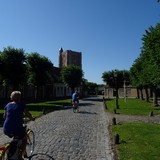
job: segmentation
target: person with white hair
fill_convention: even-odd
[[[4,119],[3,130],[4,134],[11,138],[16,137],[18,137],[20,139],[25,139],[26,131],[26,127],[23,126],[23,121],[24,115],[31,119],[31,120],[35,120],[35,119],[32,115],[28,110],[26,107],[26,104],[21,101],[21,92],[19,91],[13,91],[10,96],[10,97],[12,101],[7,104],[4,109],[5,111],[3,116],[5,120]],[[24,146],[26,146],[25,144]]]

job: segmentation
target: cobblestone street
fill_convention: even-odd
[[[103,106],[102,97],[92,97],[94,98],[80,100],[80,106],[79,113],[73,113],[71,107],[66,107],[62,110],[56,111],[42,116],[42,117],[38,118],[33,122],[28,123],[28,127],[34,131],[35,135],[36,144],[34,153],[38,152],[47,153],[57,160],[113,160],[113,152],[111,149],[111,144],[108,129],[108,120],[105,112]],[[6,136],[3,135],[2,130],[1,133],[0,140],[2,144],[9,140]]]

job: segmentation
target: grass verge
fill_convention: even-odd
[[[31,103],[27,104],[27,106],[29,110],[34,117],[38,117],[42,115],[45,111],[45,114],[52,111],[63,109],[64,106],[69,106],[71,103],[71,99],[64,99],[66,100],[61,100],[47,101],[35,103]],[[4,120],[3,117],[4,109],[1,109],[0,112],[0,126],[2,126]]]
[[[148,123],[125,123],[127,124],[117,125],[113,125],[112,128],[112,134],[114,135],[119,134],[120,140],[120,144],[116,145],[117,150],[118,154],[120,160],[159,160],[160,154],[159,149],[160,151],[160,144],[159,146],[160,140],[160,124]],[[159,114],[160,114],[160,107],[153,107],[152,103],[151,102],[147,102],[139,99],[130,99],[128,98],[125,102],[124,99],[118,99],[119,109],[115,108],[116,103],[116,99],[108,99],[105,101],[105,105],[107,109],[108,112],[112,112],[116,109],[116,112],[116,113],[130,115],[149,115],[152,111],[154,115]]]
[[[120,160],[159,160],[160,154],[159,149],[160,151],[160,125],[158,124],[137,123],[127,123],[129,124],[117,125],[112,127],[112,130],[113,134],[119,134],[120,136],[120,144],[118,144],[118,148],[119,152]]]
[[[160,107],[153,107],[152,103],[151,102],[147,102],[139,99],[130,99],[128,98],[125,102],[124,99],[118,99],[119,109],[116,109],[116,112],[121,114],[134,115],[149,115],[152,111],[155,114],[160,114]],[[105,102],[106,107],[109,112],[114,112],[115,107],[116,103],[116,100],[114,99],[106,99]]]

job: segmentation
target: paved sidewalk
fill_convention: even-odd
[[[31,122],[27,125],[35,132],[36,140],[35,153],[38,152],[47,153],[55,158],[55,160],[113,160],[113,152],[111,148],[111,144],[108,129],[108,119],[104,110],[103,105],[102,98],[99,99],[95,98],[80,100],[80,113],[74,113],[70,107],[66,107],[66,109],[58,111],[53,112],[43,116],[35,120],[35,122]],[[3,135],[2,131],[0,131],[0,139],[1,145],[10,139]]]

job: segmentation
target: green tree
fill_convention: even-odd
[[[70,66],[66,66],[62,68],[61,73],[61,77],[64,84],[71,88],[71,89],[73,93],[75,88],[80,86],[82,81],[83,76],[83,72],[81,68],[79,66],[69,65]]]
[[[153,91],[153,96],[154,100],[153,101],[154,105],[157,105],[157,86],[159,86],[160,82],[160,71],[159,73],[160,67],[160,39],[159,41],[160,33],[160,23],[159,23],[154,27],[150,26],[148,30],[146,30],[146,34],[142,36],[144,37],[142,38],[143,42],[143,48],[142,46],[143,54],[143,70],[144,68],[143,72],[145,73],[144,80],[145,84],[149,84],[151,88]],[[147,83],[145,80],[147,76]]]
[[[96,83],[90,82],[86,82],[86,85],[88,93],[89,94],[91,95],[94,94],[92,95],[97,94],[98,90],[97,89],[98,85]]]
[[[107,83],[105,84],[111,87],[115,86],[114,85],[113,76],[114,78],[113,70],[111,71],[106,71],[103,73],[102,74],[102,75],[103,82]]]
[[[104,81],[108,86],[114,88],[117,84],[118,89],[122,87],[123,87],[124,83],[124,79],[127,83],[130,83],[129,72],[130,71],[124,70],[114,70],[110,71],[106,71],[103,73],[102,74],[103,83]]]
[[[45,56],[41,56],[41,55],[35,52],[32,53],[27,55],[27,62],[28,78],[28,84],[31,85],[35,86],[35,99],[37,98],[37,94],[36,94],[40,86],[41,87],[45,85],[45,84],[50,82],[51,81],[52,81],[51,73],[53,69],[53,65],[51,61],[46,57]]]
[[[142,90],[144,87],[144,83],[142,74],[144,75],[143,71],[142,60],[141,58],[137,58],[134,63],[130,69],[130,78],[132,86],[137,88],[137,92],[138,98],[139,98],[143,99],[144,95],[143,97],[143,90]]]
[[[3,85],[7,86],[11,86],[13,90],[14,89],[19,89],[20,85],[21,85],[25,84],[26,80],[26,67],[25,65],[26,57],[25,53],[23,49],[16,49],[12,47],[6,47],[8,48],[4,48],[4,49],[0,54],[0,67],[1,65],[0,72],[0,78]]]
[[[134,63],[130,69],[132,85],[133,85],[142,90],[143,89],[145,89],[146,93],[146,99],[148,102],[149,97],[148,96],[148,88],[150,88],[153,92],[153,104],[156,105],[157,105],[157,87],[159,86],[160,82],[160,71],[159,73],[160,67],[160,43],[159,39],[160,35],[160,24],[157,24],[156,27],[152,27],[152,26],[147,30],[146,31],[142,38],[143,44],[141,53]],[[143,98],[143,96],[140,97]]]
[[[124,85],[131,83],[130,82],[129,75],[129,71],[125,70],[113,70],[111,71],[105,72],[102,74],[102,78],[103,80],[106,84],[107,85],[112,88],[115,88],[116,100],[116,108],[119,108],[118,101],[119,93],[118,95],[119,91],[118,93],[119,88],[124,87]]]

